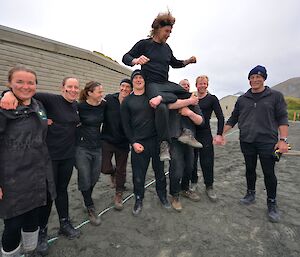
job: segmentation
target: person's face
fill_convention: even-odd
[[[67,101],[71,102],[76,101],[79,95],[80,88],[79,87],[79,82],[77,79],[73,78],[70,78],[66,80],[65,85],[62,86],[62,95]]]
[[[36,92],[36,79],[35,75],[29,72],[25,71],[17,71],[13,73],[11,80],[11,82],[9,82],[9,86],[12,90],[16,97],[20,99],[24,104],[30,103],[30,101],[29,101]]]
[[[203,78],[202,79],[198,79],[196,85],[197,90],[199,94],[203,94],[207,92],[208,84],[208,83],[207,79]]]
[[[157,38],[161,43],[165,43],[170,36],[170,35],[172,31],[172,27],[170,26],[165,26],[160,28],[159,28],[157,32]]]
[[[189,92],[190,88],[190,86],[189,81],[185,80],[181,80],[183,81],[179,81],[181,82],[179,83],[185,90]]]
[[[100,102],[103,97],[104,91],[102,85],[98,85],[100,86],[96,86],[92,92],[90,90],[88,93],[87,99],[90,99],[96,102]]]
[[[145,88],[145,82],[143,76],[139,75],[137,75],[135,76],[134,77],[132,81],[134,90],[135,89],[136,90],[141,90]]]
[[[252,74],[254,75],[251,75],[249,79],[249,83],[251,87],[253,92],[259,92],[263,91],[264,87],[264,78],[260,75],[256,74]]]
[[[126,97],[130,94],[132,89],[131,88],[130,84],[125,82],[123,82],[123,84],[122,82],[120,86],[120,90],[119,94],[123,97],[125,98]]]

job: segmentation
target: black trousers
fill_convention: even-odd
[[[256,142],[252,143],[240,142],[241,149],[244,156],[246,168],[246,172],[247,190],[255,190],[256,178],[257,178],[256,173],[257,160],[257,156],[259,156],[260,161],[262,169],[264,176],[264,181],[267,193],[267,197],[271,199],[276,199],[277,185],[277,178],[275,174],[275,160],[272,155],[274,150],[275,143],[266,143]]]
[[[200,166],[202,171],[204,182],[206,186],[206,188],[212,186],[214,181],[214,151],[213,140],[212,135],[210,130],[201,131],[196,137],[197,140],[202,143],[203,147],[199,149],[195,148],[194,151],[195,158],[194,159],[194,163],[191,180],[191,183],[197,183],[198,181],[198,176],[197,172],[198,168],[198,158],[200,161]]]
[[[170,147],[170,154],[171,156],[169,172],[170,186],[170,194],[173,196],[178,196],[181,190],[188,190],[188,183],[191,177],[191,173],[193,168],[194,152],[192,147],[185,144],[180,143],[177,139],[173,138]]]
[[[144,151],[141,153],[136,153],[132,148],[131,153],[131,162],[132,166],[133,178],[134,192],[136,199],[141,199],[142,201],[144,197],[145,187],[144,189],[145,183],[145,179],[148,167],[151,159],[152,159],[152,167],[154,171],[156,182],[156,191],[159,198],[166,197],[166,178],[164,172],[164,163],[160,161],[159,156],[159,146],[157,138],[151,138],[143,140],[138,141],[144,146]]]
[[[19,246],[21,239],[21,229],[25,232],[33,232],[37,230],[39,225],[39,208],[36,208],[32,210],[23,214],[12,218],[6,219],[4,219],[4,229],[2,237],[2,246],[4,251],[6,252],[10,252],[14,250]]]

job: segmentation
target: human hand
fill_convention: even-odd
[[[154,97],[149,100],[149,103],[152,108],[156,108],[161,102],[162,100],[162,96],[159,95],[159,96]]]
[[[150,61],[151,60],[147,57],[143,55],[141,55],[141,56],[132,60],[132,63],[135,65],[143,65]]]
[[[142,153],[144,150],[144,146],[142,144],[138,143],[133,143],[132,146],[135,152],[138,153]]]
[[[193,113],[188,107],[184,107],[180,109],[179,108],[179,113],[183,116],[187,116],[187,117],[191,115]]]
[[[188,61],[189,65],[191,63],[196,63],[197,61],[195,56],[193,56],[189,58]]]
[[[47,119],[47,123],[49,126],[53,124],[53,120],[51,119]]]
[[[7,91],[4,95],[0,101],[0,107],[7,110],[16,109],[18,105],[18,101],[13,92],[9,91]]]
[[[3,192],[1,186],[0,188],[0,200],[4,199],[3,198]]]
[[[224,137],[221,135],[216,135],[213,139],[213,144],[218,145],[225,145],[226,141],[225,143],[225,137]]]
[[[286,142],[279,140],[281,141],[278,141],[274,148],[276,150],[277,148],[279,152],[282,153],[287,153],[289,148],[288,142],[287,144]]]
[[[196,94],[192,93],[189,99],[190,105],[193,105],[194,106],[198,104],[199,103],[199,99]]]

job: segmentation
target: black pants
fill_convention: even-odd
[[[184,190],[188,190],[188,183],[190,179],[192,170],[193,168],[194,152],[192,147],[185,144],[180,143],[178,140],[173,138],[170,147],[170,153],[171,157],[169,173],[170,185],[170,194],[173,196],[178,196],[181,189]],[[182,179],[182,183],[180,183]]]
[[[151,82],[146,84],[146,93],[149,98],[150,99],[159,95],[163,96],[163,100],[161,104],[159,104],[155,110],[155,124],[158,136],[159,142],[163,141],[167,141],[171,144],[171,140],[169,128],[169,112],[167,104],[176,102],[178,98],[179,99],[185,99],[190,97],[191,93],[188,92],[179,85],[173,82],[167,81],[163,83],[157,83]],[[182,124],[183,128],[187,128],[189,129],[194,128],[189,121],[189,119],[185,118]]]
[[[198,176],[197,172],[198,168],[198,158],[200,161],[200,166],[202,171],[204,182],[207,188],[212,186],[214,181],[214,149],[212,141],[213,141],[212,135],[210,130],[208,131],[202,131],[200,135],[197,135],[196,139],[203,144],[203,148],[197,149],[196,147],[194,150],[195,159],[194,157],[194,163],[191,181],[191,183],[197,183],[198,181]]]
[[[68,193],[67,189],[71,178],[73,169],[75,162],[75,158],[69,158],[71,159],[57,160],[52,160],[53,172],[57,195],[55,202],[56,207],[59,219],[69,218],[69,210]],[[49,217],[51,212],[52,205],[52,201],[49,193],[47,197],[47,202],[46,206],[40,207],[40,220],[39,224],[41,228],[45,228],[47,226]]]
[[[275,173],[275,160],[272,155],[274,149],[275,143],[266,143],[256,142],[252,143],[240,142],[241,149],[243,153],[245,161],[246,168],[246,172],[247,190],[255,190],[256,178],[257,155],[259,157],[264,176],[264,181],[267,193],[267,197],[271,199],[276,199],[277,185],[277,179]]]
[[[136,199],[140,199],[143,200],[144,196],[145,188],[144,190],[145,183],[145,179],[150,160],[152,157],[152,167],[154,171],[155,175],[156,183],[156,191],[159,198],[166,197],[166,178],[164,172],[164,163],[160,161],[159,156],[159,147],[157,138],[152,138],[148,139],[139,141],[144,147],[144,151],[141,153],[136,153],[132,148],[131,153],[131,162],[132,166],[133,178],[134,192]]]
[[[25,232],[33,232],[37,230],[39,225],[38,222],[39,212],[39,208],[36,208],[32,210],[23,214],[12,218],[6,219],[4,219],[4,229],[2,237],[2,246],[4,251],[6,252],[10,252],[14,250],[19,246],[21,239],[21,229]]]
[[[84,201],[84,203],[87,208],[94,207],[94,203],[92,198],[92,194],[94,187],[90,187],[89,189],[85,191],[81,191]]]

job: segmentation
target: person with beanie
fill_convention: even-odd
[[[224,127],[223,136],[223,143],[225,143],[224,138],[224,134],[230,130],[237,123],[240,130],[240,142],[241,150],[244,156],[246,169],[246,174],[247,190],[246,195],[240,200],[240,204],[249,205],[255,202],[256,187],[255,189],[256,179],[257,156],[259,156],[260,161],[264,176],[264,180],[267,194],[268,217],[271,222],[279,222],[280,218],[280,214],[277,207],[276,195],[277,191],[277,179],[275,173],[275,159],[272,153],[277,149],[282,153],[286,153],[288,149],[287,139],[288,135],[288,121],[287,106],[282,93],[274,90],[263,84],[267,78],[267,72],[265,67],[258,65],[249,71],[248,79],[251,88],[243,95],[238,98],[231,116]]]
[[[126,175],[126,169],[129,150],[129,144],[128,140],[125,135],[122,125],[120,108],[121,104],[124,100],[130,94],[132,90],[132,84],[130,79],[124,78],[120,83],[119,88],[119,92],[109,94],[105,96],[106,103],[106,107],[104,113],[104,120],[102,130],[102,167],[101,172],[105,174],[110,174],[112,179],[113,187],[115,187],[114,208],[117,210],[123,210],[123,193],[125,189]],[[115,159],[115,167],[112,163],[112,159],[114,155]]]
[[[131,154],[131,163],[132,167],[135,202],[132,212],[135,217],[140,214],[143,206],[145,179],[147,170],[151,159],[156,181],[156,191],[163,207],[167,208],[171,207],[166,195],[166,178],[164,172],[164,164],[159,157],[159,145],[155,126],[154,109],[150,106],[148,98],[145,93],[145,81],[141,70],[134,70],[131,76],[131,80],[133,85],[133,93],[126,98],[121,105],[121,115],[124,131],[132,147]]]
[[[129,66],[140,65],[144,75],[146,83],[146,93],[150,100],[150,104],[155,110],[155,120],[156,128],[160,142],[160,156],[161,160],[170,160],[169,147],[171,140],[169,128],[169,113],[167,104],[179,101],[182,104],[179,108],[197,104],[198,98],[192,94],[186,91],[179,85],[168,80],[169,66],[173,68],[182,68],[188,65],[196,62],[196,57],[193,56],[185,60],[179,60],[175,58],[170,47],[166,42],[171,34],[175,19],[169,11],[165,13],[160,13],[154,20],[152,24],[152,29],[148,39],[143,39],[136,43],[129,52],[124,55],[122,60],[124,64]],[[190,120],[185,117],[179,117],[182,121],[182,133],[178,140],[197,148],[203,147],[194,137],[193,131],[195,130],[195,126]],[[182,102],[179,100],[188,100]]]

